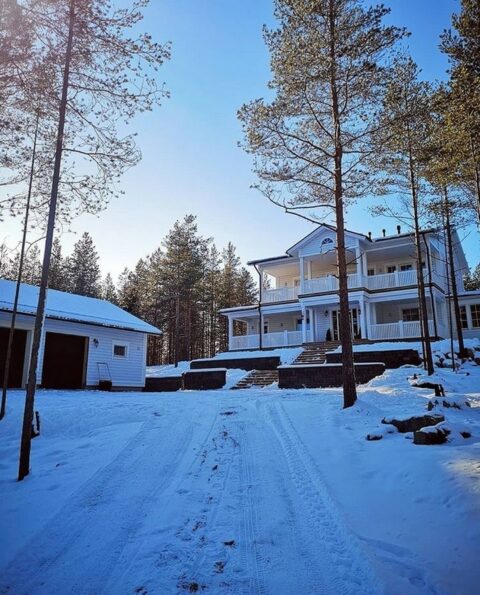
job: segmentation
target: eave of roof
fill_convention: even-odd
[[[288,254],[283,255],[274,257],[266,258],[256,260],[248,261],[247,264],[248,265],[263,264],[261,263],[273,262],[286,259],[292,259],[293,257]]]

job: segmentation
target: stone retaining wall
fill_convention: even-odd
[[[409,364],[412,365],[418,365],[422,362],[416,349],[407,349],[405,350],[354,351],[354,359],[355,363],[363,363],[380,362],[384,363],[386,368],[397,368],[403,365]],[[326,363],[342,363],[342,353],[330,353],[326,352]]]
[[[280,356],[272,356],[245,358],[236,358],[233,356],[228,359],[203,359],[193,360],[190,364],[190,369],[195,370],[199,369],[216,368],[221,367],[229,369],[242,369],[247,371],[256,370],[275,370],[280,364]]]
[[[144,392],[170,392],[180,390],[182,387],[182,376],[166,376],[164,377],[146,377]]]
[[[183,388],[186,390],[208,390],[222,388],[226,382],[226,368],[218,369],[204,370],[205,369],[188,371],[183,373]]]
[[[278,368],[279,376],[279,388],[315,388],[338,387],[342,386],[342,364],[307,364],[303,365],[281,366]],[[385,370],[385,365],[379,362],[377,363],[363,363],[355,365],[355,374],[357,383],[362,384],[368,382],[373,378],[382,374]]]

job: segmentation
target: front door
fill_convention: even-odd
[[[352,337],[354,339],[360,339],[360,331],[358,309],[353,307],[350,311],[350,318]],[[332,310],[332,315],[333,341],[340,341],[340,327],[339,323],[340,315],[340,310]]]

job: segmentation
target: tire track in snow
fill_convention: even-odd
[[[35,537],[7,567],[0,583],[4,592],[27,593],[100,593],[126,544],[143,521],[148,503],[176,478],[180,461],[184,459],[194,433],[193,427],[180,421],[166,428],[159,424],[145,423],[137,434],[131,438],[116,458],[87,481],[52,520]],[[169,449],[177,455],[166,462],[151,454],[161,448],[162,441],[159,437],[160,427],[163,432],[162,437],[164,441],[176,441],[178,449]]]
[[[311,547],[322,564],[324,585],[316,593],[340,593],[344,595],[371,595],[384,592],[379,583],[380,582],[367,558],[367,553],[356,536],[347,528],[342,520],[340,512],[328,493],[325,483],[281,403],[266,404],[267,415],[270,419],[271,425],[281,444],[293,484],[305,506],[311,530],[307,535],[311,542]]]
[[[253,463],[254,457],[251,442],[246,435],[245,422],[240,422],[238,426],[240,431],[240,472],[239,481],[242,492],[241,517],[243,522],[241,529],[242,537],[240,542],[241,550],[242,567],[246,570],[248,583],[247,594],[266,595],[267,591],[263,571],[263,560],[260,554],[257,542],[259,533],[258,510],[258,503],[254,499],[254,492]]]

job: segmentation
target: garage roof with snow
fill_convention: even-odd
[[[161,334],[160,330],[145,322],[111,303],[104,300],[82,296],[65,292],[49,289],[47,293],[46,317],[51,318],[135,331],[151,334]],[[22,314],[35,315],[37,307],[39,291],[38,287],[22,283],[19,297],[18,312]],[[0,279],[0,310],[12,312],[14,299],[16,282]]]

